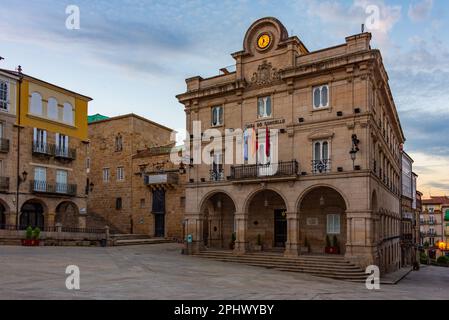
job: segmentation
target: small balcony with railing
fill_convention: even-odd
[[[72,148],[56,147],[55,148],[55,152],[54,154],[55,158],[62,160],[75,160],[76,158],[76,149]]]
[[[179,176],[178,172],[164,172],[162,173],[150,173],[145,175],[144,178],[144,184],[150,187],[155,187],[174,186],[179,184]]]
[[[9,177],[0,177],[0,192],[5,192],[9,191],[10,179]]]
[[[30,193],[48,194],[57,195],[76,196],[77,192],[77,185],[74,184],[60,183],[51,184],[46,181],[42,181],[32,180],[30,183]]]
[[[216,181],[214,182],[224,181],[225,179],[225,174],[223,169],[219,169],[217,170],[210,170],[210,181]]]
[[[321,174],[330,173],[331,169],[331,159],[323,159],[319,160],[312,160],[312,173],[315,174]]]
[[[246,180],[260,179],[275,178],[297,178],[299,169],[299,163],[295,160],[291,160],[293,161],[275,163],[271,164],[262,164],[240,165],[231,167],[231,174],[229,180],[237,181]]]
[[[8,153],[10,148],[10,145],[9,140],[2,138],[0,138],[0,153]]]
[[[32,151],[34,155],[44,156],[48,156],[50,157],[55,155],[55,149],[56,149],[54,144],[51,144],[37,141],[33,141],[33,146]]]
[[[440,234],[439,234],[435,231],[424,231],[426,232],[421,232],[421,237],[439,237],[442,235]]]

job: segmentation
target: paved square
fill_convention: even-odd
[[[392,299],[449,299],[449,268],[424,267],[418,272],[412,272],[397,285],[381,285],[381,291],[368,291],[363,283],[352,283],[329,279],[314,277],[306,274],[290,273],[239,264],[219,262],[180,254],[181,246],[177,244],[165,244],[161,245],[101,248],[67,247],[43,247],[35,248],[0,246],[0,299],[198,299]],[[81,272],[81,291],[68,291],[65,286],[66,275],[65,270],[68,265],[78,265]]]

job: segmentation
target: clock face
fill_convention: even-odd
[[[264,49],[268,47],[270,45],[271,41],[271,37],[267,34],[263,34],[258,38],[257,43],[257,44],[260,49]]]

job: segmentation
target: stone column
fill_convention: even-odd
[[[299,235],[299,212],[286,212],[287,222],[287,238],[286,247],[284,255],[293,257],[298,256],[300,252]]]
[[[244,213],[235,213],[234,217],[235,221],[236,231],[236,238],[234,252],[235,254],[240,255],[245,254],[248,250],[247,232],[248,224],[248,215]]]
[[[17,213],[15,212],[9,211],[11,212],[7,213],[5,217],[6,221],[5,221],[7,225],[14,226],[16,226],[17,217]],[[20,220],[19,223],[20,225]]]
[[[203,236],[203,224],[204,220],[200,213],[185,213],[186,229],[186,248],[188,254],[195,254],[199,252],[204,249]],[[190,234],[192,238],[192,242],[190,243],[187,242],[187,239]]]
[[[53,212],[49,212],[45,217],[45,227],[53,227],[55,224],[55,215],[57,215]]]

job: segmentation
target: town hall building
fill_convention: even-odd
[[[401,147],[405,140],[391,91],[380,51],[370,47],[371,33],[363,33],[347,37],[343,44],[310,52],[297,36],[290,36],[281,22],[269,16],[254,22],[245,34],[242,51],[231,54],[235,61],[235,70],[222,69],[220,74],[212,78],[193,77],[186,80],[188,90],[176,97],[185,106],[187,130],[191,135],[189,146],[192,156],[195,152],[194,122],[200,121],[202,133],[210,129],[220,132],[243,132],[243,160],[238,162],[239,150],[233,152],[233,162],[225,161],[228,145],[223,143],[223,149],[210,152],[212,162],[198,164],[192,158],[188,171],[186,188],[185,231],[191,238],[190,247],[193,253],[215,249],[232,251],[236,255],[243,255],[259,250],[278,253],[285,257],[336,254],[359,266],[378,265],[383,273],[398,270],[401,262],[400,232],[401,162]],[[204,138],[199,137],[202,151],[208,146]],[[256,162],[250,162],[247,154],[255,154]],[[278,132],[275,139],[269,132]]]

